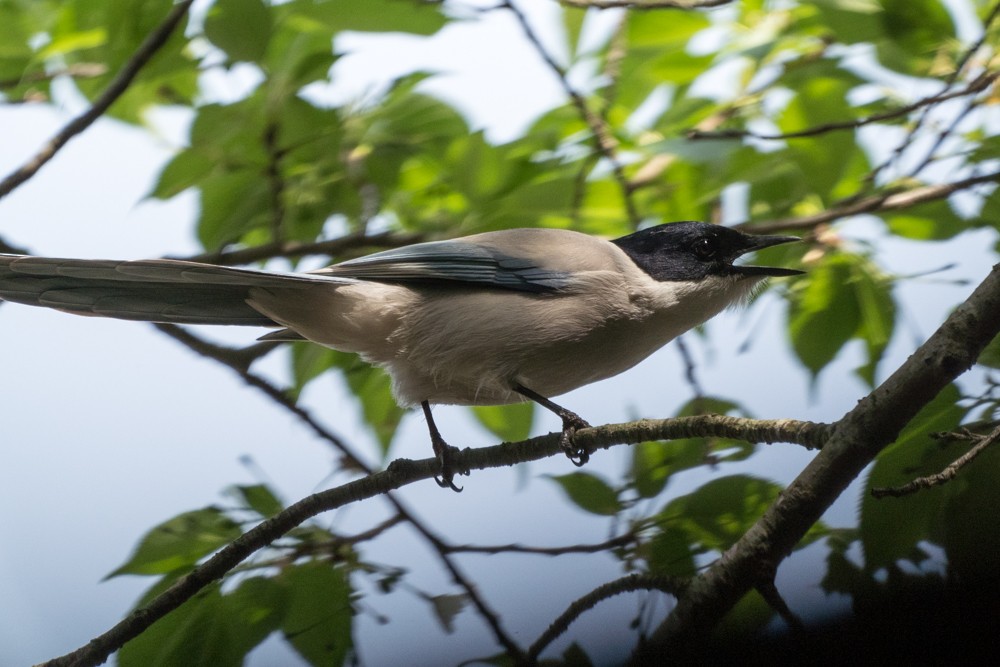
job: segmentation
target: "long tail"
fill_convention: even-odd
[[[306,274],[275,273],[174,260],[123,261],[65,259],[0,254],[0,300],[56,309],[74,314],[177,324],[216,324],[275,327],[277,323],[253,308],[246,301],[252,288],[314,286],[319,283],[338,284],[352,281]]]

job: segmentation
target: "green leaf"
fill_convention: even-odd
[[[329,349],[310,343],[301,343],[293,346],[292,363],[296,395],[310,381],[327,370],[337,368],[342,371],[349,389],[360,402],[364,419],[379,442],[384,456],[388,449],[405,412],[394,400],[391,390],[391,380],[386,372],[361,361],[357,355]]]
[[[267,227],[270,221],[271,209],[266,190],[262,186],[261,174],[253,171],[240,170],[227,173],[214,174],[201,181],[201,214],[198,224],[198,238],[204,248],[210,251],[221,249],[228,244],[233,243],[252,230]]]
[[[618,499],[616,491],[603,480],[597,476],[589,473],[577,472],[559,476],[549,476],[552,480],[559,484],[566,493],[571,501],[583,510],[594,514],[610,516],[617,513],[623,509],[623,505]]]
[[[263,484],[246,486],[237,485],[230,488],[231,493],[248,508],[256,512],[264,518],[269,518],[281,512],[285,508],[280,499],[273,493],[269,487]]]
[[[149,196],[164,200],[171,198],[190,188],[198,187],[202,181],[216,166],[214,161],[197,150],[193,149],[185,149],[176,154],[163,168],[160,173],[157,182]]]
[[[977,360],[977,363],[993,368],[1000,369],[1000,336],[997,336],[985,347]]]
[[[567,52],[572,60],[578,55],[579,41],[583,26],[587,15],[587,11],[581,8],[564,5],[562,5],[562,21],[566,39],[567,47]]]
[[[281,627],[287,640],[302,657],[316,667],[342,665],[353,646],[352,630],[353,612],[351,601],[352,591],[344,569],[325,562],[311,562],[286,568],[277,578],[286,588],[287,608]]]
[[[865,571],[873,572],[910,556],[920,541],[928,539],[947,493],[947,486],[927,489],[904,497],[875,499],[867,490],[876,487],[898,487],[917,477],[938,472],[955,458],[954,448],[945,448],[929,437],[930,433],[955,429],[967,412],[958,403],[961,394],[954,385],[949,385],[918,413],[893,444],[886,448],[877,458],[868,475],[861,500],[859,533],[865,556]]]
[[[283,609],[282,591],[270,580],[257,577],[244,581],[232,594],[220,595],[220,584],[212,583],[178,608],[159,620],[136,638],[128,642],[118,653],[117,660],[120,667],[227,666],[237,667],[242,665],[247,654],[279,627]]]
[[[144,536],[128,561],[108,575],[108,578],[124,574],[135,574],[144,575],[168,573],[195,565],[200,559],[232,541],[241,535],[241,528],[217,508],[209,507],[202,509],[183,513],[155,527]]]
[[[947,555],[948,573],[958,581],[968,584],[984,581],[995,582],[995,564],[983,554],[994,554],[1000,552],[1000,521],[995,513],[983,509],[996,507],[1000,500],[1000,485],[996,484],[997,473],[1000,468],[1000,449],[993,445],[981,453],[959,473],[958,478],[948,483],[949,498],[940,521],[941,543]]]
[[[205,17],[204,30],[208,39],[225,52],[235,61],[259,61],[267,49],[272,27],[272,18],[269,10],[262,0],[216,0]]]
[[[468,597],[464,594],[455,594],[451,595],[440,595],[429,597],[428,600],[431,604],[435,615],[444,630],[450,635],[454,630],[454,620],[457,616],[468,603]]]
[[[866,343],[868,362],[857,371],[870,384],[874,384],[876,367],[892,335],[895,325],[895,304],[891,294],[891,282],[872,264],[862,256],[839,253],[828,256],[821,265],[810,270],[808,276],[798,283],[805,286],[791,295],[789,332],[796,355],[815,377],[837,354],[851,338],[859,338]]]
[[[891,231],[898,236],[919,240],[938,240],[949,239],[966,230],[970,225],[954,212],[947,200],[940,200],[916,205],[897,212],[886,212],[881,215]]]
[[[424,35],[434,34],[447,23],[447,17],[442,13],[438,3],[414,2],[401,2],[397,0],[322,0],[318,2],[300,3],[303,13],[327,23],[339,31],[392,32],[403,32]]]
[[[692,535],[684,529],[673,526],[668,523],[653,535],[649,542],[647,558],[651,572],[664,575],[687,577],[698,573],[694,556],[704,552],[703,548],[697,547],[693,544]]]
[[[745,475],[732,475],[710,481],[691,493],[672,500],[661,512],[660,521],[686,534],[687,543],[706,549],[721,552],[733,545],[753,524],[776,499],[781,491],[781,487],[773,482]]]
[[[872,387],[876,386],[875,370],[894,332],[896,310],[890,289],[891,285],[888,279],[878,273],[874,266],[866,262],[860,262],[855,265],[853,273],[852,287],[858,303],[861,318],[860,322],[859,335],[866,344],[868,356],[868,363],[857,369],[858,374]]]
[[[724,646],[752,646],[752,641],[760,638],[768,624],[774,615],[774,610],[755,589],[751,589],[740,600],[723,618],[719,624],[712,629],[712,634],[715,639],[710,641],[719,641]]]
[[[880,16],[887,39],[876,43],[879,59],[884,65],[906,73],[925,74],[930,67],[938,50],[943,48],[949,41],[956,38],[955,25],[943,3],[936,0],[880,0],[883,11]]]
[[[474,415],[481,425],[505,442],[518,442],[528,438],[532,425],[534,413],[534,404],[529,402],[495,406],[475,406],[471,408]]]

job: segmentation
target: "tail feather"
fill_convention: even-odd
[[[75,314],[178,324],[221,324],[275,327],[277,323],[253,308],[246,301],[252,288],[309,286],[319,283],[338,284],[350,281],[308,275],[275,273],[173,260],[150,260],[128,261],[59,259],[0,254],[0,300],[52,308]]]

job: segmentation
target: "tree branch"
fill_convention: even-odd
[[[637,662],[649,661],[653,656],[669,654],[679,661],[696,651],[715,625],[757,581],[762,563],[780,564],[824,512],[884,447],[893,442],[905,425],[950,382],[973,365],[983,348],[1000,332],[1000,268],[998,264],[972,294],[900,368],[835,424],[821,451],[742,538],[698,578],[693,581],[672,612],[634,657]]]
[[[432,478],[440,472],[440,463],[435,457],[415,461],[397,458],[384,470],[334,488],[306,497],[248,531],[183,577],[143,607],[135,610],[112,628],[76,651],[44,663],[48,667],[82,667],[100,664],[125,643],[142,633],[157,620],[178,607],[210,583],[221,578],[256,551],[267,546],[308,519],[316,515],[389,492],[415,482]],[[678,438],[705,436],[739,437],[742,432],[748,440],[765,442],[788,441],[818,442],[825,438],[829,426],[791,420],[755,420],[721,416],[702,416],[663,420],[651,420],[579,430],[575,436],[588,444],[606,449],[613,445],[633,444],[659,437]],[[454,454],[456,467],[463,470],[482,470],[542,459],[563,453],[558,432],[524,441],[474,449],[466,448]]]
[[[857,129],[866,125],[903,116],[923,107],[940,103],[952,99],[977,94],[985,90],[1000,77],[1000,72],[984,72],[964,88],[956,91],[947,91],[925,97],[911,104],[895,109],[847,121],[827,123],[797,131],[773,134],[756,133],[749,130],[718,130],[706,131],[695,129],[688,130],[685,136],[691,140],[716,139],[737,139],[748,138],[779,141],[788,139],[812,137],[836,131]]]
[[[842,218],[867,213],[903,209],[923,203],[946,198],[956,192],[986,183],[1000,183],[1000,171],[987,174],[970,177],[955,182],[932,185],[926,185],[909,190],[886,193],[848,200],[817,214],[799,217],[759,222],[745,222],[734,227],[764,234],[792,230],[810,228]]]
[[[605,9],[622,8],[632,10],[675,9],[688,10],[719,7],[729,4],[734,0],[559,0],[561,4],[572,7],[586,9]]]
[[[621,190],[627,214],[631,222],[637,226],[641,219],[635,206],[630,185],[615,151],[617,144],[610,126],[600,115],[591,110],[583,96],[570,85],[566,69],[558,64],[542,43],[525,16],[510,0],[504,0],[500,6],[509,10],[515,17],[529,41],[549,68],[554,72],[564,90],[593,134],[595,145],[600,154],[610,163],[614,176]]]
[[[591,609],[601,602],[614,596],[625,593],[644,590],[658,590],[675,596],[681,594],[689,584],[689,580],[661,575],[641,574],[632,574],[600,586],[572,603],[529,648],[528,655],[533,660],[553,641],[566,631],[572,622],[585,612]]]
[[[106,88],[87,111],[72,120],[61,130],[32,158],[21,167],[10,174],[0,183],[0,199],[35,175],[68,141],[85,130],[104,113],[128,88],[139,72],[168,40],[170,36],[183,19],[194,0],[181,0],[171,11],[159,26],[151,32]]]
[[[989,447],[1000,441],[1000,428],[997,428],[988,435],[977,437],[978,443],[968,451],[950,464],[940,472],[935,474],[917,478],[904,485],[897,487],[880,487],[871,489],[872,497],[881,498],[888,496],[899,497],[912,494],[922,489],[941,485],[951,480],[957,476],[961,469],[970,463]]]

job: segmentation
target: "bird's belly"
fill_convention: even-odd
[[[449,351],[450,361],[428,365],[421,364],[418,359],[402,358],[387,366],[393,377],[397,397],[404,403],[413,404],[423,400],[443,404],[472,405],[493,405],[520,402],[526,399],[512,388],[518,383],[546,397],[557,396],[588,384],[614,376],[634,366],[686,329],[666,322],[612,320],[575,338],[565,339],[542,346],[530,338],[524,339],[519,347],[510,344],[503,358],[516,360],[516,364],[500,366],[485,348],[493,344],[485,331],[481,341],[482,349],[466,337],[466,345],[453,347]]]

